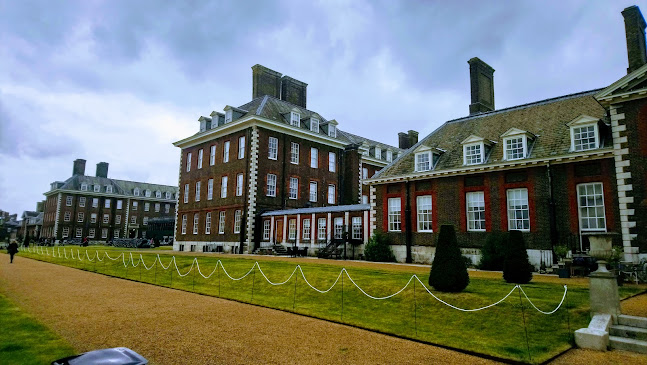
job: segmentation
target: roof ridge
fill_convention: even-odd
[[[514,106],[502,109],[495,110],[488,112],[471,115],[450,120],[446,121],[444,124],[474,119],[487,116],[495,115],[500,113],[512,111],[522,109],[529,107],[541,105],[583,96],[592,95],[605,88],[598,88],[590,90],[576,93],[574,93],[560,96],[529,103]]]

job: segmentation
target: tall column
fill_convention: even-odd
[[[282,243],[286,243],[287,241],[287,225],[288,227],[287,215],[284,215],[283,218],[283,224],[282,231],[283,235],[282,239]]]
[[[296,245],[299,246],[300,242],[300,231],[301,223],[300,214],[297,214],[296,223]]]
[[[275,239],[274,241],[275,234],[274,236],[275,226],[275,217],[273,216],[271,216],[270,231],[270,244],[273,245],[275,244]]]
[[[317,223],[315,220],[315,215],[316,214],[312,213],[311,218],[311,232],[310,237],[311,243],[314,247],[315,239],[315,234],[316,230],[315,227],[317,227]]]

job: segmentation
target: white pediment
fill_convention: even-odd
[[[531,137],[535,136],[533,134],[527,131],[512,127],[500,136],[502,138],[514,136],[525,135]]]
[[[595,118],[587,115],[581,115],[579,116],[568,123],[567,122],[567,126],[571,127],[581,125],[583,125],[595,123],[599,121],[599,118]]]
[[[645,89],[629,91],[632,87],[644,81],[647,77],[647,63],[633,72],[626,75],[603,90],[593,96],[598,100],[612,99],[615,96],[628,96],[632,94],[638,94],[644,91]]]
[[[461,142],[461,144],[469,144],[473,143],[482,142],[485,140],[483,137],[475,136],[476,135],[471,135]]]

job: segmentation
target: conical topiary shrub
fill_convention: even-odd
[[[532,280],[532,272],[533,268],[529,261],[522,233],[516,229],[509,232],[508,241],[508,245],[504,262],[503,275],[504,280],[509,283],[522,284],[526,284]]]
[[[442,225],[440,231],[436,247],[436,253],[432,265],[429,280],[429,285],[440,291],[447,292],[460,292],[468,286],[469,282],[469,276],[458,245],[453,225]]]

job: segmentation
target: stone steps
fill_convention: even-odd
[[[643,353],[647,354],[647,341],[633,339],[629,338],[614,336],[609,336],[609,344],[613,349],[622,350],[639,353]]]
[[[647,328],[643,328],[623,325],[612,325],[609,332],[610,335],[613,336],[628,338],[640,340],[647,341]]]
[[[618,318],[618,324],[621,325],[642,328],[646,328],[647,330],[647,318],[643,317],[634,316],[626,315],[619,315]]]

